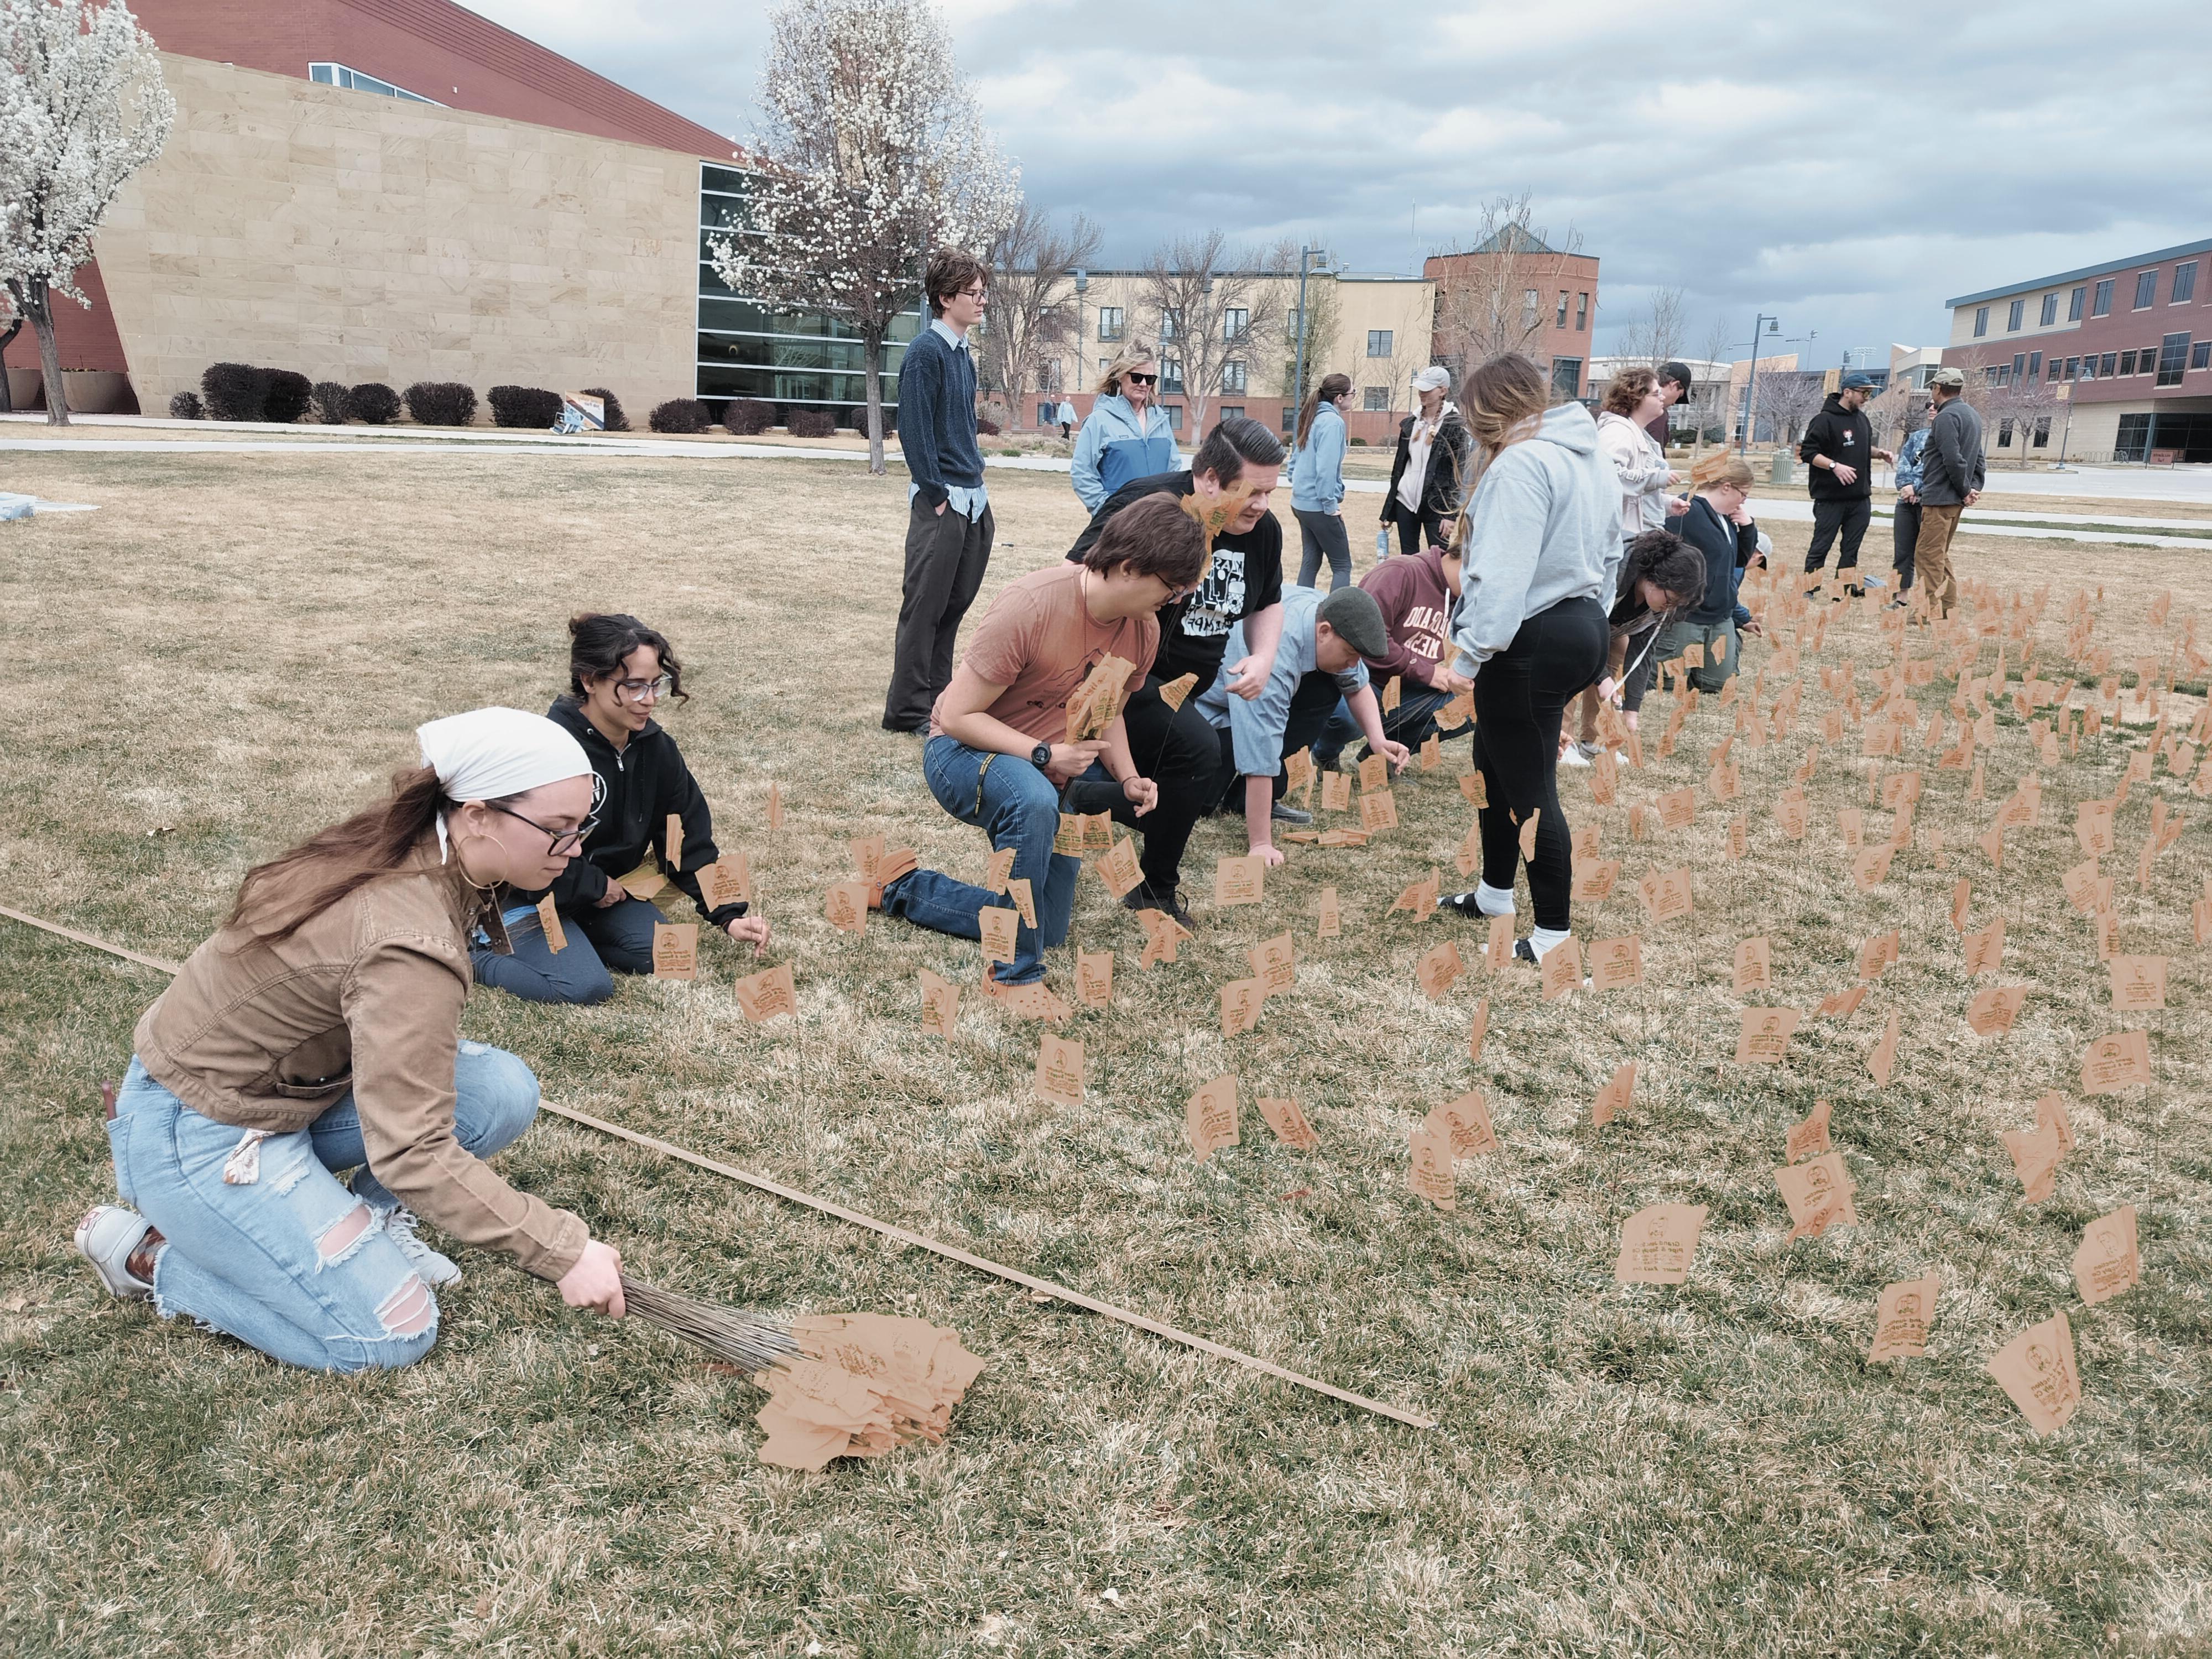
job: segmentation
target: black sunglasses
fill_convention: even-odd
[[[1125,373],[1124,378],[1136,384],[1149,386],[1156,384],[1159,376],[1155,374],[1142,374],[1133,371]]]

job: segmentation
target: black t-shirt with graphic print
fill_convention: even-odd
[[[1282,532],[1279,520],[1269,511],[1249,531],[1217,537],[1206,576],[1191,597],[1163,607],[1158,613],[1162,635],[1152,676],[1164,683],[1189,673],[1197,676],[1197,690],[1203,690],[1218,677],[1233,624],[1280,602],[1283,585]],[[1130,503],[1157,492],[1188,496],[1195,491],[1191,471],[1188,470],[1135,479],[1105,498],[1066,556],[1079,562],[1097,540],[1106,521]]]

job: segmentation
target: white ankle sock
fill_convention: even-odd
[[[1531,948],[1540,961],[1553,948],[1567,940],[1571,936],[1571,930],[1553,930],[1537,927],[1533,929],[1529,938]]]
[[[1512,915],[1516,909],[1515,894],[1511,889],[1502,890],[1492,886],[1486,882],[1479,881],[1476,891],[1477,909],[1486,916]]]

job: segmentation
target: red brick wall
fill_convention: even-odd
[[[76,275],[76,284],[91,305],[88,310],[64,297],[55,296],[52,302],[58,356],[63,370],[126,371],[127,364],[97,265],[94,262],[79,269]],[[5,367],[18,370],[39,370],[40,362],[36,337],[28,322],[5,350]]]
[[[161,50],[306,79],[309,62],[336,61],[453,107],[726,161],[735,147],[730,141],[447,0],[139,0],[134,9]]]

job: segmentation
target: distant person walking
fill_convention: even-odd
[[[928,732],[933,703],[951,679],[955,642],[961,622],[981,587],[994,534],[976,435],[976,369],[968,333],[984,317],[987,276],[980,260],[961,250],[944,247],[930,255],[924,289],[934,320],[904,351],[899,378],[898,434],[911,478],[902,600],[896,631],[893,666],[881,725],[888,731],[920,735]]]
[[[1899,574],[1899,590],[1889,608],[1905,608],[1915,576],[1915,548],[1923,520],[1918,490],[1922,476],[1922,459],[1929,432],[1925,425],[1908,434],[1899,453],[1894,472],[1896,498],[1893,507],[1893,568]]]
[[[1657,413],[1644,423],[1645,428],[1663,451],[1669,439],[1672,409],[1691,398],[1693,387],[1692,373],[1686,364],[1678,360],[1670,360],[1656,369],[1657,389],[1662,404]]]
[[[1809,422],[1797,453],[1808,467],[1808,488],[1813,501],[1814,526],[1804,568],[1808,577],[1823,569],[1830,547],[1841,537],[1837,574],[1848,573],[1845,592],[1854,598],[1864,593],[1856,574],[1861,545],[1870,520],[1873,459],[1895,460],[1892,452],[1874,447],[1871,423],[1862,410],[1873,393],[1875,382],[1865,374],[1845,374],[1838,391],[1827,396],[1820,412]],[[1815,582],[1808,593],[1819,591]]]
[[[1466,420],[1449,398],[1450,374],[1444,368],[1433,365],[1417,372],[1411,381],[1420,404],[1419,411],[1402,421],[1381,522],[1398,525],[1401,552],[1411,554],[1430,545],[1445,545],[1451,540],[1448,522],[1456,517],[1465,495],[1472,439]]]
[[[1072,403],[1063,397],[1058,404],[1055,415],[1064,441],[1069,438],[1078,419],[1077,413]]]
[[[1345,492],[1342,467],[1347,444],[1346,411],[1351,402],[1352,381],[1345,374],[1330,374],[1322,379],[1300,411],[1291,466],[1292,509],[1301,530],[1303,550],[1297,586],[1313,587],[1324,555],[1330,567],[1333,589],[1348,586],[1352,580],[1352,555],[1340,510]]]
[[[1108,497],[1133,480],[1175,471],[1179,459],[1169,416],[1155,404],[1159,366],[1150,348],[1133,342],[1109,365],[1098,384],[1091,411],[1083,422],[1071,463],[1071,483],[1087,512],[1095,514]]]
[[[1935,410],[1921,458],[1921,481],[1917,489],[1921,506],[1921,525],[1914,551],[1916,574],[1922,583],[1930,612],[1938,621],[1948,617],[1956,600],[1956,587],[1950,563],[1949,547],[1964,509],[1977,501],[1985,479],[1982,417],[1963,397],[1963,371],[1948,367],[1938,369],[1931,383]]]

